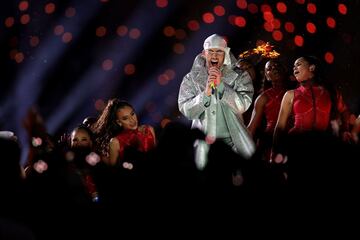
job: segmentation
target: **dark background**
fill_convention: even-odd
[[[127,100],[133,104],[141,121],[159,127],[163,119],[187,121],[178,113],[177,102],[178,90],[183,76],[190,70],[194,57],[201,51],[204,39],[214,33],[226,36],[231,51],[237,56],[243,51],[254,48],[259,41],[270,42],[280,54],[290,71],[296,57],[306,54],[318,56],[324,63],[324,69],[327,77],[342,90],[347,104],[355,115],[359,114],[360,71],[359,26],[360,5],[359,0],[304,0],[282,1],[288,7],[284,14],[276,7],[281,1],[231,0],[227,1],[205,0],[182,1],[178,0],[145,0],[141,1],[105,0],[36,0],[29,1],[7,0],[0,3],[0,130],[10,130],[15,132],[23,142],[26,138],[22,122],[30,107],[35,107],[43,118],[49,133],[56,136],[75,127],[87,116],[96,116],[102,110],[108,99],[115,97]],[[273,31],[264,30],[264,10],[269,12],[282,24],[273,30],[281,31],[283,36],[281,40],[273,39]],[[308,22],[315,23],[316,33],[309,33],[305,27]],[[326,20],[329,16],[336,20],[335,28],[327,27]],[[295,28],[293,32],[287,32],[284,27],[286,22],[292,22]],[[295,36],[303,36],[304,43],[301,47],[294,43]],[[328,52],[334,55],[334,61],[327,62],[324,55]],[[236,17],[243,17],[246,21],[246,26],[239,26]],[[312,13],[308,11],[309,3],[315,4],[316,12]],[[199,29],[192,29],[189,25],[189,21],[196,21]],[[345,14],[339,11],[339,4],[344,4],[347,10]],[[257,11],[249,12],[249,6],[257,7]],[[166,29],[175,30],[166,33]]]

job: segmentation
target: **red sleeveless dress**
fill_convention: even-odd
[[[312,85],[314,86],[301,86],[294,90],[293,108],[294,120],[294,127],[290,129],[289,133],[301,133],[307,131],[326,131],[328,128],[330,120],[331,105],[331,101],[329,93],[326,89],[320,86]]]
[[[145,126],[139,128],[135,130],[125,130],[123,131],[118,135],[116,137],[120,143],[119,158],[123,160],[125,148],[132,147],[137,150],[141,152],[146,152],[154,148],[155,146],[155,140],[153,135],[150,129],[150,127],[145,125]]]
[[[267,102],[264,109],[264,112],[266,120],[266,126],[265,133],[269,133],[272,137],[274,131],[280,109],[282,99],[286,91],[286,89],[280,88],[271,88],[267,90],[264,93],[268,98]]]

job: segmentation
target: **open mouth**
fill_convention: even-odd
[[[218,60],[212,60],[211,59],[210,64],[212,67],[217,67],[218,65]]]

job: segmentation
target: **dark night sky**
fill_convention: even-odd
[[[360,0],[347,1],[343,0],[282,1],[287,5],[287,12],[282,14],[276,6],[280,1],[238,1],[194,0],[190,1],[160,0],[127,1],[117,0],[36,0],[30,1],[9,0],[1,1],[0,16],[0,62],[1,66],[0,97],[0,128],[15,131],[23,138],[21,120],[31,106],[35,106],[43,117],[50,133],[55,135],[73,128],[87,116],[96,116],[97,112],[109,98],[116,97],[130,101],[135,107],[142,121],[158,126],[164,117],[175,119],[180,117],[177,108],[177,99],[178,89],[183,76],[189,71],[194,58],[202,49],[202,43],[207,36],[216,33],[227,36],[229,45],[236,56],[243,51],[255,47],[258,40],[269,41],[286,61],[289,69],[297,56],[310,53],[317,56],[324,61],[326,76],[335,82],[342,89],[347,103],[355,114],[359,114],[360,70],[359,54],[360,54],[359,28]],[[268,4],[275,19],[279,20],[281,24],[277,30],[282,32],[283,38],[277,42],[273,37],[273,31],[265,31],[262,4]],[[304,46],[298,46],[293,42],[296,35],[304,37]],[[327,51],[334,55],[334,61],[330,64],[325,62],[324,56]],[[305,29],[308,22],[315,23],[316,33],[310,33]],[[333,17],[336,22],[335,28],[329,28],[326,23],[327,17]],[[287,32],[284,27],[286,22],[292,22],[295,27],[294,32]],[[242,27],[235,25],[240,20],[233,21],[238,16],[246,20],[246,25]],[[197,21],[199,28],[195,30],[189,28],[189,21]],[[341,3],[347,7],[347,14],[341,14],[338,8]],[[309,13],[309,3],[315,3],[316,13]],[[257,12],[252,13],[248,10],[250,6],[259,8]],[[240,8],[243,2],[248,2],[245,9]],[[165,29],[176,30],[167,32],[169,36],[164,35]],[[213,15],[214,21],[206,24],[207,19],[211,21]],[[167,5],[160,8],[157,3]],[[204,20],[206,12],[210,17]]]

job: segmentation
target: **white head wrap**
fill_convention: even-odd
[[[205,39],[203,46],[205,50],[213,48],[218,48],[224,51],[225,52],[224,63],[222,64],[227,65],[231,65],[230,55],[229,52],[230,52],[230,48],[227,47],[227,43],[225,39],[222,37],[216,34],[214,34]]]

